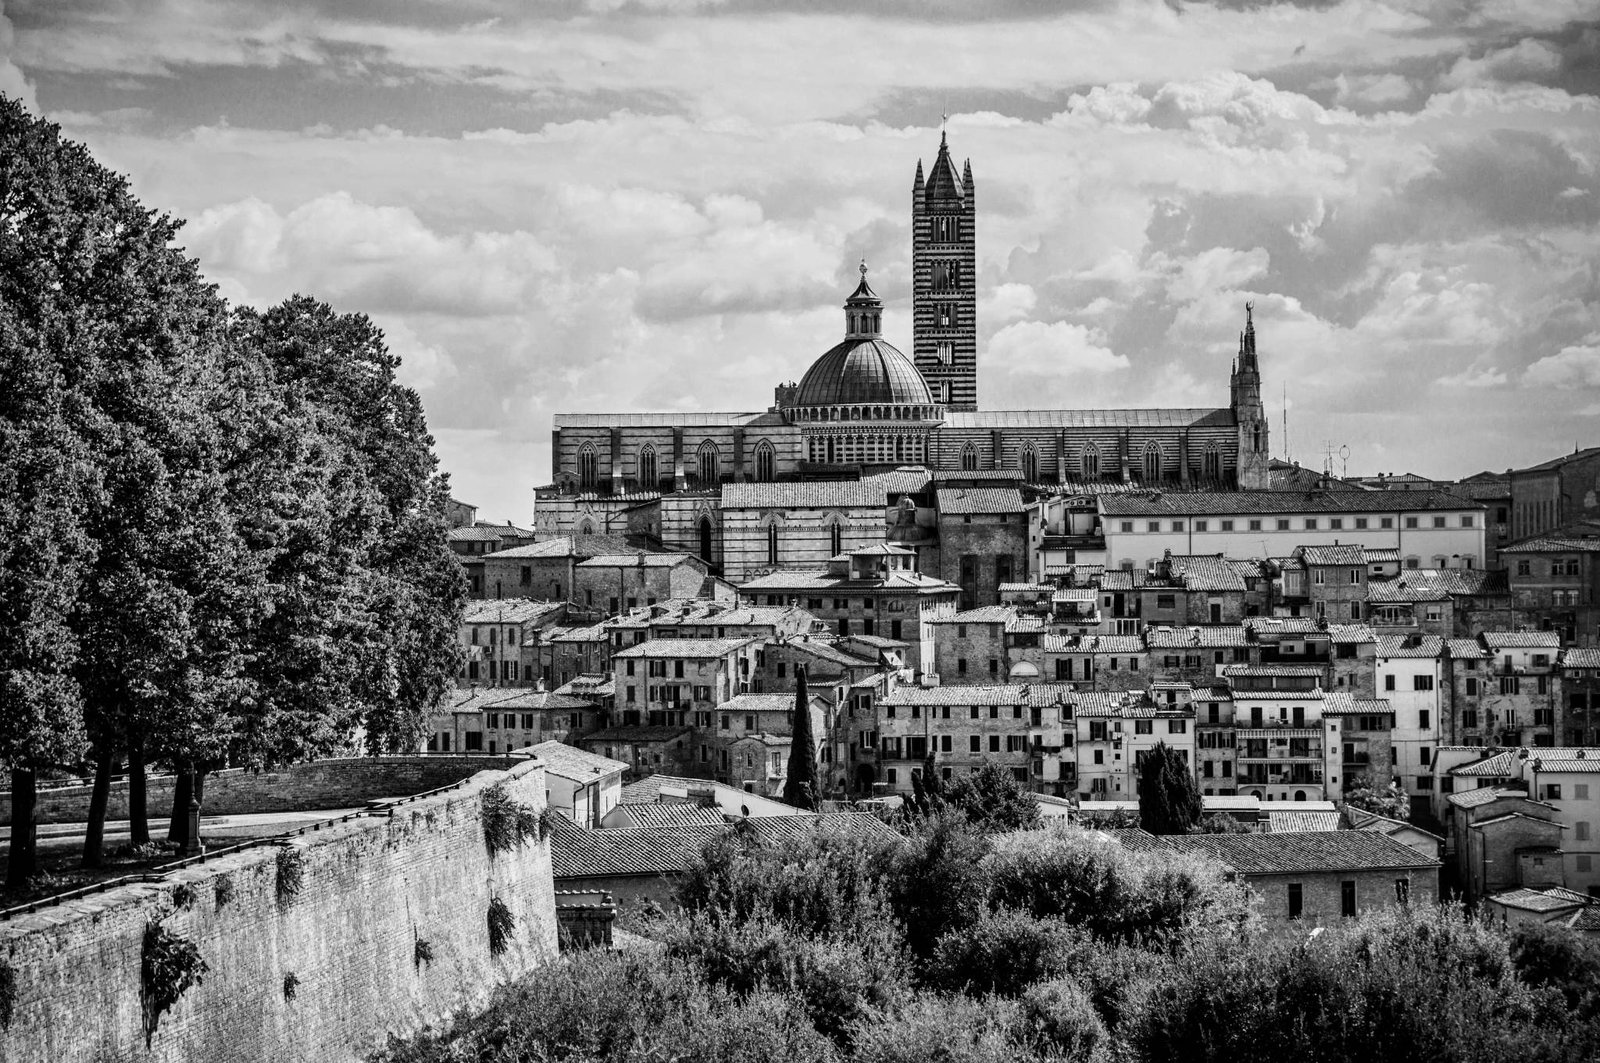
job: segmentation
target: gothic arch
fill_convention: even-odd
[[[754,452],[755,481],[760,482],[773,482],[776,478],[776,457],[774,448],[769,440],[763,439],[757,443]]]
[[[598,457],[595,447],[590,443],[586,442],[579,448],[578,457],[578,472],[580,490],[595,490],[598,486]]]
[[[1143,478],[1146,483],[1153,483],[1161,481],[1164,475],[1164,461],[1161,447],[1156,442],[1152,441],[1145,445],[1143,456]]]
[[[1216,443],[1211,443],[1206,448],[1203,458],[1203,474],[1205,478],[1215,481],[1222,478],[1222,457],[1220,449]]]
[[[971,440],[964,444],[960,456],[960,470],[965,471],[976,471],[979,466],[979,458],[977,446]]]
[[[1089,443],[1083,449],[1080,460],[1081,476],[1086,481],[1096,481],[1101,478],[1100,455],[1098,448],[1095,444]]]
[[[1039,481],[1039,456],[1035,445],[1030,441],[1023,445],[1019,454],[1019,464],[1024,482],[1035,483]]]
[[[636,461],[636,469],[639,489],[645,491],[654,491],[659,489],[659,477],[656,452],[652,444],[646,443],[639,448]]]
[[[714,486],[718,483],[720,471],[720,462],[717,446],[712,440],[706,439],[700,445],[697,451],[697,474],[699,486],[704,487]]]

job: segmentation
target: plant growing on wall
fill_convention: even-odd
[[[282,986],[283,997],[286,1002],[292,1002],[295,1000],[300,982],[298,976],[294,972],[290,972],[284,975]]]
[[[424,964],[429,964],[433,961],[434,955],[431,942],[425,939],[417,938],[414,947],[414,965],[419,971]]]
[[[14,968],[8,963],[0,961],[0,1032],[9,1029],[12,1020],[16,994],[16,980]]]
[[[234,879],[231,874],[224,873],[218,876],[214,884],[215,906],[219,911],[233,900],[235,889]]]
[[[276,860],[276,894],[280,904],[287,905],[300,891],[303,885],[304,867],[303,855],[298,848],[286,847],[279,850]]]
[[[529,806],[514,799],[501,783],[484,790],[480,804],[482,822],[487,849],[491,856],[519,847],[531,838],[543,838],[545,834],[540,815]]]
[[[507,905],[499,897],[491,898],[487,913],[487,922],[491,954],[498,955],[505,951],[515,928],[515,918]]]
[[[148,1049],[151,1044],[161,1016],[173,1006],[189,988],[201,984],[208,967],[194,943],[168,930],[157,923],[149,923],[143,937],[141,976],[141,997]]]
[[[174,888],[172,897],[175,907],[180,910],[188,910],[194,906],[196,899],[196,891],[190,883],[180,883]]]
[[[540,841],[547,841],[555,831],[560,821],[560,815],[555,809],[547,806],[538,816],[538,837]]]

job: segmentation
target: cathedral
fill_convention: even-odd
[[[1225,407],[1103,410],[985,410],[979,403],[976,277],[977,210],[971,162],[957,168],[944,137],[926,175],[919,160],[912,191],[914,349],[909,357],[882,338],[883,307],[861,267],[861,281],[844,303],[844,338],[814,361],[798,383],[777,384],[770,409],[753,412],[559,414],[553,421],[553,483],[537,491],[536,521],[541,534],[646,532],[711,559],[723,485],[857,481],[908,466],[923,467],[930,475],[1031,485],[1040,491],[1083,490],[1105,482],[1243,489],[1268,487],[1268,434],[1253,324],[1247,315]]]

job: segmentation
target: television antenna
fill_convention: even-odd
[[[1329,477],[1333,475],[1332,471],[1336,456],[1339,461],[1341,470],[1340,479],[1347,478],[1348,461],[1351,451],[1348,445],[1338,444],[1330,440],[1324,440],[1325,455],[1324,474]]]

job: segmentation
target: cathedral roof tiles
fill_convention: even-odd
[[[1254,514],[1346,513],[1406,512],[1441,510],[1482,510],[1482,504],[1440,491],[1312,492],[1282,491],[1187,492],[1160,490],[1148,490],[1142,493],[1101,496],[1101,512],[1111,516],[1162,516]]]
[[[722,487],[722,509],[751,508],[781,508],[786,507],[811,508],[883,507],[887,505],[887,492],[882,481],[864,480],[860,481],[829,481],[727,484]]]
[[[1020,491],[1015,488],[978,487],[974,488],[940,488],[937,492],[938,509],[943,514],[965,515],[978,514],[1000,514],[1021,513],[1024,505]]]
[[[1236,424],[1232,410],[1227,408],[1141,408],[1113,410],[1030,410],[947,412],[945,420],[946,429],[960,429],[1075,428],[1117,430],[1127,427],[1140,428],[1172,428],[1209,426],[1232,427]],[[1116,455],[1101,454],[1102,463]]]

